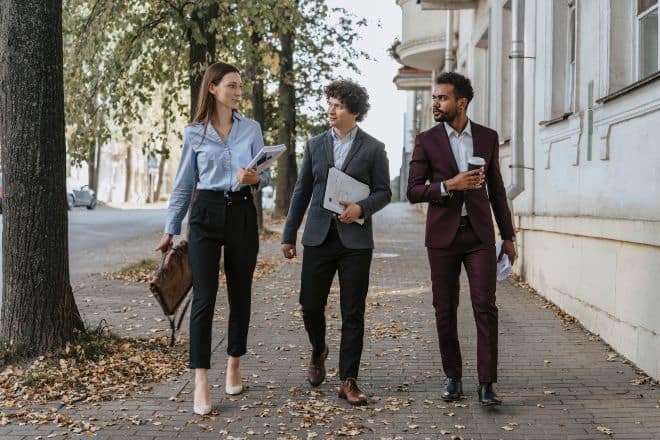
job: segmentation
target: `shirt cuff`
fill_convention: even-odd
[[[181,224],[167,223],[164,229],[164,232],[173,235],[179,235],[181,231]]]
[[[441,181],[439,184],[442,198],[443,197],[446,197],[450,195],[451,194],[447,191],[446,186],[444,181]]]

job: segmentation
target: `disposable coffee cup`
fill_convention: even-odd
[[[475,156],[473,156],[468,159],[468,171],[469,171],[481,168],[485,166],[485,160],[481,157]]]

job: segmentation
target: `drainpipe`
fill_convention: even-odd
[[[512,66],[512,129],[511,146],[512,152],[511,179],[511,183],[507,188],[507,197],[511,200],[515,199],[524,189],[524,154],[523,131],[524,123],[523,119],[524,115],[524,68],[523,64],[524,56],[524,17],[523,0],[512,0],[512,12],[513,18],[511,55],[510,55]]]
[[[448,10],[446,13],[446,44],[444,60],[444,71],[449,72],[454,70],[455,61],[453,51],[454,41],[454,26],[453,22],[454,14],[452,10]]]

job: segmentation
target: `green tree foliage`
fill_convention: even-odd
[[[146,142],[139,146],[146,154],[169,155],[168,131],[188,119],[191,107],[186,108],[186,99],[192,106],[196,99],[196,89],[204,69],[211,62],[221,60],[236,64],[242,70],[246,91],[242,112],[260,119],[267,144],[277,141],[283,121],[280,115],[278,93],[282,81],[292,87],[295,95],[295,120],[291,134],[294,139],[306,138],[313,130],[324,126],[322,85],[336,78],[336,68],[343,67],[358,71],[354,61],[368,55],[354,48],[359,28],[367,23],[340,8],[331,9],[323,0],[257,0],[246,2],[217,0],[64,0],[65,91],[69,155],[77,163],[93,161],[96,147],[119,135],[125,137],[137,125],[144,124],[145,114],[158,105],[159,122],[149,121]],[[293,41],[293,66],[289,72],[281,73],[282,33],[289,33]]]

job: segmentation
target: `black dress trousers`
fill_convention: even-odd
[[[189,368],[210,368],[212,323],[218,287],[219,266],[222,248],[224,247],[224,268],[226,276],[229,308],[227,353],[231,356],[242,356],[247,350],[247,339],[250,316],[252,279],[256,263],[259,244],[256,211],[249,189],[233,194],[231,198],[226,198],[223,192],[200,190],[191,210],[190,221],[189,250],[193,281],[193,297],[190,321],[190,357]]]
[[[305,327],[314,351],[319,355],[325,348],[326,321],[324,312],[333,278],[338,271],[340,288],[340,304],[342,321],[339,363],[340,380],[353,378],[357,379],[363,346],[365,303],[368,289],[370,268],[373,249],[348,249],[342,243],[336,229],[331,229],[325,241],[319,246],[304,246],[303,255],[300,300]]]

